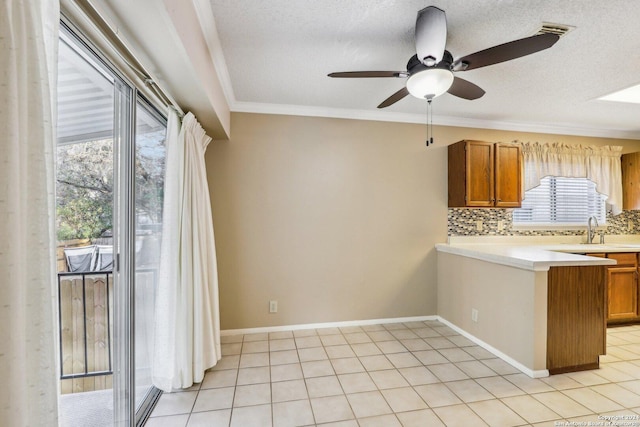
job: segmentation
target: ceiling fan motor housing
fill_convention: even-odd
[[[437,64],[442,61],[446,43],[447,31],[446,15],[444,11],[434,6],[428,6],[418,12],[416,21],[415,32],[416,51],[419,61],[427,66],[432,66]]]

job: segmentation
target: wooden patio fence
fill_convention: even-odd
[[[58,270],[58,309],[60,360],[60,389],[62,394],[85,392],[112,388],[114,283],[112,271],[68,272],[64,254],[64,248],[84,246],[92,243],[87,238],[69,241],[58,242],[57,260]],[[135,274],[135,285],[138,290],[136,298],[148,299],[152,297],[157,278],[157,264],[152,268],[137,268]]]
[[[87,272],[83,273],[58,273],[59,307],[60,360],[61,372],[61,394],[107,389],[112,388],[112,342],[113,320],[113,282],[111,272]]]

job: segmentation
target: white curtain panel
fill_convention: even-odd
[[[153,385],[166,392],[189,387],[203,380],[206,369],[214,366],[221,357],[219,318],[218,283],[213,224],[204,158],[206,147],[211,141],[193,115],[189,113],[183,118],[181,131],[177,115],[172,109],[169,113],[166,144],[167,160],[163,222],[163,234],[158,291],[156,302],[155,349],[153,364]]]
[[[539,185],[541,179],[547,176],[555,176],[581,178],[587,178],[594,182],[598,192],[607,196],[607,204],[611,206],[612,213],[617,216],[622,210],[622,190],[621,157],[623,146],[605,146],[599,147],[576,145],[570,145],[559,143],[535,143],[522,143],[524,163],[524,191],[528,190]]]
[[[54,189],[55,107],[59,13],[59,3],[53,0],[37,1],[4,0],[0,5],[0,297],[0,376],[2,383],[0,390],[0,424],[10,426],[54,426],[58,425],[57,402],[56,328],[57,320],[54,315],[55,299],[55,193]]]

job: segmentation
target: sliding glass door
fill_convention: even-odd
[[[148,395],[152,391],[151,370],[153,354],[155,303],[160,257],[160,249],[162,234],[164,189],[166,120],[142,99],[138,99],[136,106],[135,165],[135,203],[134,207],[135,217],[135,282],[134,303],[135,319],[134,323],[135,359],[135,401],[136,411],[141,414],[144,412],[144,404],[153,397]]]
[[[136,88],[125,79],[63,21],[60,43],[58,145],[58,203],[57,212],[58,234],[61,240],[58,260],[60,356],[63,426],[132,426],[143,419],[148,405],[154,401],[158,391],[152,387],[150,371],[153,358],[153,331],[162,228],[166,119],[137,92]]]
[[[115,135],[114,130],[120,119],[116,115],[116,98],[120,96],[115,77],[63,26],[60,36],[58,68],[58,96],[56,192],[57,262],[57,295],[60,381],[60,422],[62,426],[111,425],[114,417],[113,381],[114,355],[114,296],[115,290],[113,260],[114,205],[116,190],[114,186],[116,175],[114,167]]]

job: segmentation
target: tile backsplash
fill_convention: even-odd
[[[586,231],[586,225],[580,229],[555,229],[551,230],[539,229],[514,229],[512,219],[513,209],[483,208],[448,208],[448,236],[569,236],[584,235]],[[629,210],[615,216],[607,213],[606,235],[619,235],[640,234],[640,210]]]

